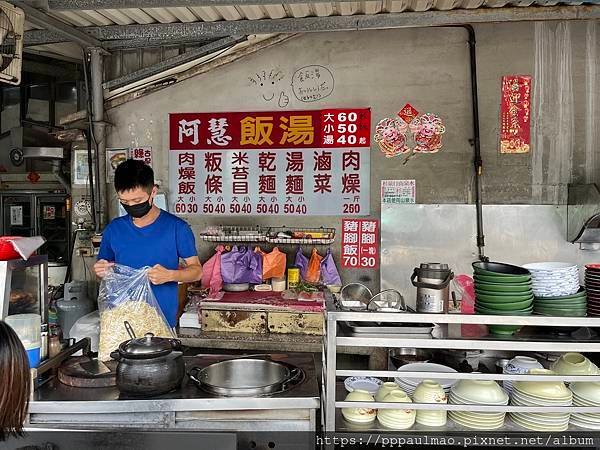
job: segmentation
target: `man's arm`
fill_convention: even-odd
[[[202,267],[197,255],[184,259],[186,266],[178,270],[169,270],[160,265],[156,265],[148,271],[148,275],[150,280],[153,284],[158,285],[170,282],[182,282],[186,283],[198,281],[202,278]]]

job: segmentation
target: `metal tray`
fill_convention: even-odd
[[[405,324],[401,323],[380,325],[376,322],[343,322],[350,332],[350,333],[362,335],[363,334],[401,334],[405,335],[416,334],[431,334],[435,326],[433,323],[415,323]]]

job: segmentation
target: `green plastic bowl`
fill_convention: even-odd
[[[481,307],[476,304],[475,306],[475,310],[478,314],[493,315],[500,315],[511,316],[509,315],[520,316],[531,315],[533,311],[533,307],[521,310],[502,311],[498,310],[493,310],[483,307]]]
[[[508,264],[496,262],[487,262],[477,261],[472,263],[473,268],[475,273],[484,275],[493,276],[509,277],[514,276],[531,276],[531,273],[525,268]]]
[[[529,297],[533,296],[533,289],[526,289],[519,292],[497,292],[487,291],[484,289],[480,289],[478,285],[475,289],[475,295],[485,295],[489,297]]]
[[[526,292],[530,292],[532,288],[529,283],[519,284],[492,284],[480,282],[475,282],[475,289],[484,293],[488,293],[492,294],[496,293],[501,294],[505,293],[510,295],[511,293],[515,294]]]
[[[536,305],[534,305],[534,309],[538,311],[547,312],[583,312],[587,311],[587,306],[582,306],[570,308],[563,308],[547,307]]]
[[[535,309],[534,310],[534,314],[543,316],[562,317],[586,317],[587,315],[587,311],[582,311],[572,312],[574,311],[568,312],[552,312],[542,311]]]
[[[476,300],[480,301],[492,303],[510,303],[519,302],[527,300],[533,300],[533,294],[531,293],[523,295],[488,295],[484,294],[476,293]]]
[[[547,300],[539,298],[534,298],[534,304],[550,308],[565,308],[567,309],[575,307],[585,307],[587,304],[587,297],[582,297],[584,298],[570,299],[566,301],[561,299],[559,300]]]
[[[506,335],[506,336],[514,334],[522,328],[518,325],[488,325],[488,330],[490,334],[499,335]]]
[[[489,303],[477,301],[477,306],[491,310],[508,311],[516,311],[520,310],[529,309],[533,304],[533,300],[524,300],[526,301],[507,303]]]
[[[518,284],[522,283],[531,284],[531,275],[496,275],[498,274],[486,275],[475,271],[474,278],[475,282],[485,282],[499,284]]]

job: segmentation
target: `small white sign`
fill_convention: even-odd
[[[13,226],[23,226],[23,206],[10,206],[10,225]]]
[[[414,204],[416,201],[416,180],[381,180],[381,201],[384,205],[386,203],[405,204]]]

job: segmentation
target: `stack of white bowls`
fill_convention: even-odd
[[[542,262],[538,263],[533,263],[522,266],[531,272],[534,297],[556,297],[572,295],[578,292],[580,288],[580,284],[578,266],[575,264],[559,262]]]
[[[407,409],[379,409],[377,413],[377,418],[380,424],[387,428],[395,430],[405,430],[410,428],[414,425],[416,418],[416,414],[415,410]],[[390,392],[382,401],[386,403],[412,403],[412,401],[405,392],[397,389]]]
[[[573,394],[573,406],[583,407],[600,406],[600,382],[575,382],[570,384],[570,389]],[[570,419],[571,424],[582,428],[600,430],[600,413],[572,413]]]
[[[541,369],[543,368],[542,364],[538,362],[535,358],[524,356],[516,356],[512,359],[511,359],[503,369],[503,373],[512,375],[517,374],[527,374],[530,369],[537,368]],[[503,385],[504,389],[510,394],[512,393],[512,389],[513,381],[509,380],[504,380]]]
[[[425,380],[417,386],[413,396],[415,403],[434,404],[446,404],[448,400],[446,393],[440,384],[432,380]],[[443,410],[417,410],[416,422],[422,425],[434,427],[440,427],[446,425],[447,421],[447,411]]]
[[[451,373],[457,373],[455,369],[443,365],[432,363],[411,363],[401,366],[398,370],[398,372],[428,372]],[[401,375],[395,378],[395,383],[412,398],[417,387],[425,378],[402,378]],[[450,392],[451,387],[455,384],[457,380],[439,379],[432,379],[440,384],[447,394]]]
[[[495,381],[489,380],[461,380],[452,387],[449,398],[449,404],[459,405],[486,405],[503,406],[507,405],[509,401],[509,397],[506,393]],[[466,410],[464,411],[449,411],[449,417],[456,423],[467,428],[482,430],[493,430],[503,427],[506,412],[471,412]]]
[[[513,383],[513,391],[511,399],[511,405],[520,406],[571,406],[572,402],[572,394],[562,381],[517,381]],[[568,429],[570,413],[557,413],[511,412],[510,417],[512,421],[524,428],[534,431],[553,432],[560,432]],[[531,369],[528,374],[537,375],[552,375],[556,372],[544,369]]]

